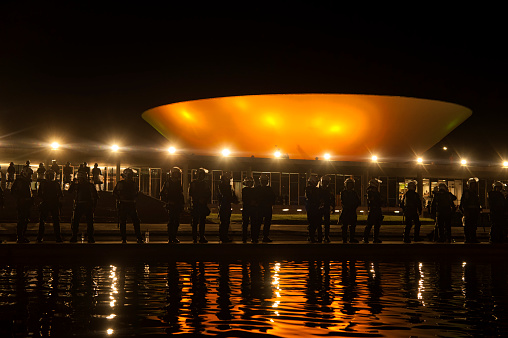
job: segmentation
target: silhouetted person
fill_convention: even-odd
[[[263,237],[262,241],[266,243],[272,242],[273,241],[269,238],[269,234],[272,220],[272,209],[275,202],[276,197],[274,192],[272,188],[268,185],[269,179],[266,174],[262,174],[259,179],[260,181],[260,185],[254,188],[255,193],[254,193],[257,204],[257,214],[254,220],[254,227],[251,227],[253,243],[258,243],[261,225],[263,225]]]
[[[479,243],[476,234],[478,224],[480,216],[481,208],[478,192],[478,178],[470,178],[467,182],[467,187],[464,191],[462,195],[460,204],[459,208],[463,214],[464,218],[464,225],[465,243]]]
[[[28,173],[30,182],[32,181],[34,172],[32,168],[31,167],[30,162],[31,161],[27,160],[24,166],[24,168],[27,168]]]
[[[45,223],[47,220],[49,215],[51,215],[56,242],[62,242],[60,231],[60,209],[61,205],[60,200],[63,196],[62,190],[60,184],[55,179],[55,172],[51,169],[46,172],[46,179],[41,182],[38,191],[38,196],[41,200],[39,207],[40,216],[39,221],[39,230],[37,238],[37,243],[42,243],[45,231]]]
[[[56,160],[52,160],[51,170],[53,170],[55,174],[55,180],[58,181],[59,181],[60,174],[61,174],[60,170],[60,166],[58,164]]]
[[[13,162],[10,162],[10,164],[8,168],[7,169],[7,183],[6,188],[10,190],[14,181],[16,172],[16,169]]]
[[[255,195],[254,183],[254,179],[251,177],[245,177],[243,181],[242,198],[242,239],[243,243],[247,243],[248,233],[248,229],[249,223],[251,226],[251,240],[254,241],[253,234],[253,227],[256,221],[258,202]]]
[[[79,172],[83,172],[86,176],[86,180],[90,180],[90,168],[87,163],[88,162],[83,162],[80,166],[78,170],[78,174]]]
[[[87,223],[87,229],[88,243],[95,243],[94,236],[94,221],[93,217],[98,198],[98,195],[94,185],[88,181],[87,177],[85,172],[77,172],[77,181],[72,183],[68,191],[74,194],[74,205],[72,221],[72,236],[70,240],[71,243],[76,243],[79,229],[79,223],[82,216],[85,215]]]
[[[63,185],[70,184],[72,180],[73,171],[73,167],[70,164],[70,162],[67,162],[62,171],[63,171]]]
[[[180,242],[177,237],[178,230],[180,223],[180,216],[184,208],[184,200],[183,191],[181,183],[182,172],[179,167],[172,167],[170,174],[170,178],[166,180],[161,190],[160,199],[164,202],[168,212],[169,220],[167,225],[168,235],[168,243],[178,243]]]
[[[128,216],[132,220],[135,234],[138,244],[143,244],[144,242],[141,234],[140,225],[140,219],[139,219],[136,207],[136,199],[139,193],[138,185],[133,181],[134,171],[130,168],[126,168],[121,175],[124,179],[117,183],[113,191],[113,194],[119,203],[119,216],[120,230],[122,241],[122,243],[127,243],[126,225]]]
[[[101,186],[103,182],[102,182],[100,177],[102,174],[100,168],[98,167],[98,163],[96,163],[95,162],[94,167],[92,170],[92,176],[93,184],[96,186],[98,186],[98,191],[101,191]]]
[[[222,243],[228,243],[232,242],[228,235],[229,228],[231,215],[231,207],[232,203],[238,203],[238,200],[234,191],[231,185],[231,176],[229,172],[224,172],[221,176],[221,180],[218,188],[219,190],[218,198],[219,204],[219,217],[220,221],[219,228],[219,238]]]
[[[306,204],[307,219],[309,224],[308,231],[309,229],[308,235],[310,243],[322,242],[322,234],[320,212],[319,208],[320,206],[320,191],[317,186],[319,180],[317,175],[314,174],[309,177],[305,190]],[[318,233],[318,237],[316,240],[316,230]]]
[[[364,243],[369,243],[369,239],[371,228],[374,227],[373,243],[382,243],[379,237],[381,223],[384,217],[382,214],[381,206],[382,202],[381,197],[379,190],[379,185],[381,181],[377,179],[371,179],[369,182],[369,186],[367,189],[367,198],[369,213],[367,219],[367,224],[364,231]]]
[[[420,232],[421,225],[419,217],[422,211],[422,202],[420,196],[416,191],[417,181],[410,181],[408,184],[408,191],[404,195],[401,204],[404,213],[405,219],[405,226],[403,238],[404,243],[411,243],[410,236],[410,232],[414,222],[414,236],[413,238],[415,242],[421,241]]]
[[[42,182],[45,178],[46,169],[43,163],[40,163],[38,168],[36,172],[37,176],[36,185],[36,189],[38,188],[38,184],[39,186],[41,181]]]
[[[345,189],[341,193],[341,197],[342,211],[340,216],[339,221],[342,225],[342,239],[343,243],[348,243],[348,227],[349,229],[349,243],[358,243],[358,240],[355,239],[355,232],[357,221],[357,217],[356,210],[360,204],[360,200],[357,194],[354,190],[355,182],[353,178],[349,178],[344,181]]]
[[[193,242],[197,244],[198,238],[198,223],[199,225],[199,242],[204,244],[208,242],[205,236],[205,226],[206,218],[210,213],[208,206],[211,196],[211,191],[205,179],[208,169],[200,168],[197,173],[197,179],[192,181],[189,187],[189,194],[191,206],[192,224],[192,230]]]
[[[490,235],[490,243],[503,243],[505,230],[507,223],[506,219],[507,213],[507,203],[502,191],[504,185],[501,181],[496,181],[493,185],[493,190],[488,192],[488,201],[490,209],[491,228]]]
[[[454,201],[456,200],[456,196],[455,196],[448,191],[448,186],[444,183],[440,183],[438,186],[439,190],[436,193],[432,203],[431,209],[431,213],[436,215],[438,230],[438,242],[445,242],[451,243],[451,223],[453,214],[455,210],[455,206]]]
[[[21,174],[16,179],[13,184],[11,190],[11,194],[16,198],[17,202],[17,211],[18,215],[17,228],[17,243],[27,243],[31,242],[25,237],[27,226],[29,222],[30,210],[33,200],[30,177],[31,174],[28,168],[26,166],[22,169]]]
[[[330,214],[334,213],[335,209],[335,196],[330,190],[329,186],[331,178],[326,174],[325,176],[321,177],[319,189],[320,197],[320,204],[319,209],[320,219],[320,223],[318,229],[318,233],[321,227],[321,222],[324,226],[324,242],[329,243],[330,241]]]

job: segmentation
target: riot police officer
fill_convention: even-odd
[[[354,190],[355,182],[353,178],[349,178],[344,181],[345,190],[342,191],[340,195],[341,199],[342,211],[338,222],[342,224],[341,231],[342,229],[342,239],[343,243],[348,243],[348,227],[349,229],[349,243],[358,243],[358,240],[355,239],[355,232],[357,221],[357,217],[356,210],[360,204],[360,200],[357,194]]]
[[[257,215],[255,218],[255,224],[252,230],[252,238],[254,243],[257,243],[259,237],[261,225],[263,225],[263,237],[262,241],[266,243],[272,242],[273,241],[269,238],[269,234],[272,220],[272,210],[276,198],[275,194],[273,190],[269,185],[269,178],[267,174],[262,174],[259,179],[260,185],[254,188],[255,192],[255,196],[257,207]]]
[[[8,168],[7,169],[7,184],[6,188],[9,189],[11,189],[13,182],[14,182],[16,170],[13,162],[10,162],[10,164]]]
[[[36,172],[37,176],[36,185],[36,189],[45,178],[45,175],[46,169],[43,163],[40,163],[38,168]]]
[[[30,211],[33,202],[33,198],[31,186],[31,175],[32,173],[26,165],[22,170],[20,175],[16,178],[11,188],[11,194],[16,197],[17,203],[17,211],[18,215],[17,228],[17,243],[28,243],[30,242],[25,235],[29,221]]]
[[[478,178],[469,178],[467,182],[467,187],[464,191],[462,195],[460,204],[459,208],[463,214],[464,218],[464,225],[465,243],[479,243],[476,234],[477,227],[480,215],[481,208],[478,191]]]
[[[170,172],[170,178],[164,184],[161,190],[160,199],[165,203],[169,218],[167,226],[168,232],[168,243],[178,243],[180,242],[177,237],[178,230],[180,223],[180,215],[184,208],[184,200],[183,191],[181,183],[182,172],[179,167],[173,167]]]
[[[56,242],[62,243],[60,231],[60,206],[61,208],[60,200],[63,196],[60,184],[55,179],[55,173],[51,168],[45,173],[46,179],[40,182],[37,196],[42,200],[39,206],[40,217],[39,220],[39,229],[37,238],[37,242],[41,243],[43,240],[45,229],[45,223],[47,220],[49,215],[51,215]]]
[[[250,222],[251,228],[251,239],[254,243],[253,230],[254,232],[253,226],[255,226],[256,219],[257,213],[257,199],[255,196],[254,181],[253,177],[245,177],[243,181],[242,196],[242,239],[243,243],[247,243],[248,233],[248,227]]]
[[[404,243],[411,243],[410,236],[410,232],[414,222],[414,236],[413,238],[415,242],[421,241],[420,232],[421,224],[418,216],[422,213],[422,202],[420,196],[416,191],[417,182],[413,180],[413,181],[408,182],[408,191],[404,195],[402,201],[401,206],[403,210],[405,218],[405,226],[403,238]]]
[[[198,239],[198,223],[199,225],[199,243],[208,243],[208,242],[205,236],[205,226],[206,218],[210,213],[208,206],[211,196],[211,192],[210,188],[205,180],[208,170],[204,168],[199,168],[197,174],[197,178],[190,183],[189,190],[189,195],[191,204],[192,226],[193,243],[197,243]]]
[[[438,230],[438,242],[445,242],[451,243],[451,223],[453,214],[455,211],[455,206],[454,201],[458,198],[448,191],[448,186],[444,183],[439,183],[438,188],[439,189],[436,193],[433,199],[431,207],[431,213],[436,215],[437,224]]]
[[[322,234],[320,214],[320,192],[317,186],[319,182],[319,178],[316,174],[312,174],[309,178],[305,190],[306,203],[307,219],[309,224],[308,229],[308,239],[311,243],[322,242]],[[318,237],[316,240],[316,230],[318,233]]]
[[[94,185],[89,182],[85,172],[77,172],[77,181],[72,183],[69,189],[69,193],[74,194],[74,204],[71,229],[72,229],[72,236],[70,240],[71,243],[76,243],[79,229],[79,223],[82,216],[85,215],[87,223],[87,229],[88,243],[95,243],[94,236],[94,212],[98,199],[98,195]]]
[[[502,192],[504,185],[501,181],[497,181],[493,183],[493,190],[488,192],[488,200],[490,211],[491,226],[490,237],[490,243],[503,243],[504,239],[505,231],[507,224],[506,218],[507,214],[507,202]]]
[[[220,221],[219,228],[219,238],[222,243],[228,243],[232,242],[228,235],[229,228],[231,215],[231,203],[238,203],[238,200],[234,191],[231,185],[231,176],[229,172],[224,172],[221,176],[221,181],[218,188],[219,192],[218,196],[219,204],[219,217]]]
[[[98,190],[101,191],[101,187],[102,183],[100,177],[102,174],[100,168],[98,167],[98,163],[96,163],[95,162],[94,167],[92,170],[92,176],[93,184],[96,186],[98,186]]]
[[[329,187],[331,179],[329,175],[325,175],[321,177],[319,188],[320,194],[320,207],[319,205],[320,223],[318,229],[318,235],[321,227],[322,222],[324,226],[324,242],[329,243],[330,241],[330,214],[334,213],[335,209],[335,195],[330,191]]]
[[[63,181],[64,187],[66,184],[70,184],[72,180],[73,168],[72,166],[71,168],[70,162],[67,162],[62,171],[63,171]]]
[[[52,169],[54,171],[55,175],[55,179],[58,183],[59,182],[60,170],[60,166],[58,165],[56,160],[52,160],[51,170]]]
[[[367,219],[367,224],[364,230],[364,243],[369,243],[369,239],[371,228],[374,226],[373,243],[382,243],[379,237],[381,223],[384,217],[382,214],[381,205],[382,204],[381,195],[379,191],[379,186],[382,182],[378,179],[374,178],[369,181],[369,186],[367,189],[367,198],[369,213]]]
[[[130,217],[133,223],[134,230],[138,245],[144,243],[141,233],[140,226],[140,220],[136,208],[136,199],[139,193],[138,185],[133,181],[134,171],[130,168],[126,168],[121,175],[124,179],[117,183],[113,191],[113,194],[116,198],[118,202],[118,209],[120,228],[122,243],[127,243],[126,225],[127,221],[127,217]],[[95,185],[90,183],[93,187],[95,190]]]
[[[26,168],[30,182],[32,182],[34,172],[32,168],[31,167],[30,162],[31,161],[27,160],[23,168]]]

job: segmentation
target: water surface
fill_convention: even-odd
[[[451,261],[430,262],[322,261],[256,261],[138,263],[100,266],[90,265],[4,265],[0,267],[0,306],[1,336],[53,335],[58,336],[113,336],[197,333],[210,335],[245,336],[246,332],[286,337],[291,336],[327,335],[355,337],[434,336],[448,337],[471,336],[508,336],[508,270],[506,264]]]

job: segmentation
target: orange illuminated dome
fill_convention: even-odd
[[[333,94],[282,94],[278,95],[256,95],[212,98],[168,104],[148,110],[141,116],[170,141],[193,153],[205,155],[219,155],[223,148],[229,148],[232,156],[273,157],[275,150],[294,159],[314,159],[329,154],[331,160],[365,161],[377,155],[380,160],[389,159],[396,160],[412,158],[425,152],[473,114],[469,108],[452,103],[423,99],[389,96]]]

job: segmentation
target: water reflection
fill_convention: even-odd
[[[114,336],[186,333],[241,335],[242,330],[279,336],[335,335],[364,336],[425,336],[434,335],[455,337],[465,335],[508,336],[508,271],[505,264],[498,264],[452,261],[426,262],[328,261],[324,260],[271,262],[252,261],[197,262],[172,262],[160,264],[126,264],[102,266],[55,266],[5,265],[0,267],[0,336],[105,336]]]

